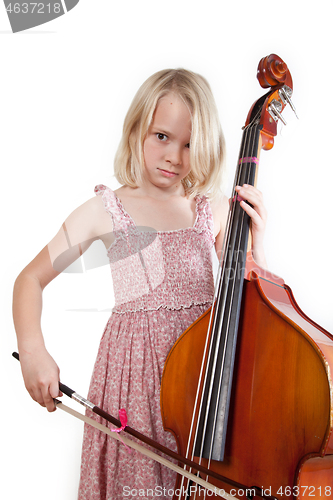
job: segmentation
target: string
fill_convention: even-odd
[[[223,298],[223,309],[219,311],[219,321],[217,334],[218,338],[215,349],[215,354],[213,362],[214,368],[210,383],[211,387],[210,391],[210,395],[207,408],[210,408],[212,403],[212,388],[217,366],[217,362],[222,335],[225,332],[224,342],[222,346],[222,357],[220,373],[218,380],[217,398],[221,395],[222,376],[226,360],[226,355],[228,344],[232,310],[233,303],[235,294],[236,278],[238,270],[238,259],[232,267],[232,263],[235,259],[235,248],[237,257],[239,253],[243,231],[244,219],[244,211],[240,211],[240,216],[237,221],[233,223],[234,235],[232,239],[232,231],[230,230],[228,245],[233,247],[229,252],[228,259],[224,259],[235,273],[231,280],[231,289],[229,276],[227,276],[227,283],[225,287],[226,291]],[[211,434],[211,440],[209,448],[209,466],[211,461],[213,450],[213,436],[215,435],[217,418],[218,400],[213,403],[215,408]],[[243,155],[251,143],[251,134],[247,128],[245,135],[245,139],[243,147]],[[237,185],[243,184],[242,175],[242,170],[239,168],[236,178]],[[229,309],[225,312],[227,297],[230,296]],[[233,219],[235,219],[236,204],[234,203]],[[205,439],[206,429],[202,437],[202,441]],[[225,277],[225,268],[224,273],[223,280]],[[227,425],[225,420],[224,425]]]
[[[222,258],[226,255],[226,249],[228,246],[230,239],[230,230],[231,226],[230,222],[234,217],[235,205],[232,204],[228,212],[227,231],[224,236],[224,239],[222,247],[223,249],[221,254],[220,263],[221,271],[218,278],[218,284],[215,288],[215,293],[213,303],[216,303],[216,311],[218,308],[218,302],[216,301],[217,297],[221,297],[220,290],[222,284],[222,280],[225,270],[226,260]],[[188,459],[190,450],[190,444],[192,440],[193,429],[195,420],[195,416],[197,412],[197,408],[202,377],[203,376],[204,364],[206,357],[207,347],[209,347],[209,351],[207,357],[207,365],[209,365],[209,359],[210,361],[213,342],[208,343],[209,339],[209,335],[207,335],[199,378],[197,393],[193,410],[190,430],[187,448],[185,455]],[[216,331],[216,326],[217,314],[214,315],[214,308],[212,307],[209,324],[208,332],[212,331],[212,336]],[[194,441],[194,445],[192,449],[191,459],[193,460],[195,444],[197,441],[199,429],[197,425],[195,432]],[[233,192],[235,191],[235,187],[239,182],[239,171],[238,171],[235,178]],[[207,371],[204,378],[202,393],[203,393],[207,383]],[[199,412],[198,421],[202,410],[202,400],[199,407]],[[201,465],[202,457],[202,451],[200,451],[199,458],[199,462]],[[182,479],[182,487],[184,482],[184,476]]]
[[[223,250],[221,257],[222,268],[221,269],[219,282],[216,288],[214,300],[217,312],[220,308],[221,296],[223,300],[222,313],[220,310],[220,318],[223,314],[225,305],[225,297],[222,297],[221,290],[224,274],[225,276],[226,258],[227,253],[226,250],[230,243],[231,234],[230,227],[231,229],[230,218],[234,219],[234,213],[235,207],[233,203],[229,211],[228,222],[228,231],[224,239]],[[206,403],[206,409],[201,436],[201,442],[199,456],[199,461],[201,464],[202,458],[204,441],[208,419],[208,412],[211,396],[211,394],[208,394],[208,399]],[[207,367],[211,366],[211,359],[213,355],[213,346],[215,342],[214,336],[215,337],[218,330],[216,325],[218,318],[218,314],[215,314],[212,329],[212,337],[209,348],[207,363]],[[208,370],[206,369],[203,385],[202,394],[205,394],[208,378]],[[199,425],[197,425],[196,431],[194,439],[194,444],[191,458],[193,459],[195,446],[198,439]],[[202,397],[199,409],[198,421],[199,423],[203,408],[203,399]],[[235,179],[235,185],[239,177],[239,172],[237,172]],[[210,379],[212,379],[212,375],[210,375]]]
[[[226,248],[228,247],[230,239],[230,219],[234,218],[234,212],[235,208],[233,203],[229,210],[227,226],[228,230],[224,236],[223,249],[221,256],[220,266],[221,268],[220,275],[217,286],[215,288],[214,302],[216,305],[216,311],[219,307],[219,302],[216,297],[221,297],[221,292],[222,278],[225,271],[226,259],[222,259],[226,254]],[[189,438],[186,453],[187,458],[189,455],[189,448],[191,440],[197,407],[199,394],[203,372],[204,362],[206,358],[207,345],[209,336],[207,336],[201,368],[197,393],[193,411]],[[217,314],[213,315],[213,309],[212,307],[208,331],[211,331],[213,337],[216,331]],[[207,366],[209,366],[212,355],[212,351],[214,339],[212,338],[209,345],[209,351],[207,357]],[[198,423],[195,430],[194,443],[191,457],[193,460],[195,446],[198,439],[199,424]],[[203,384],[202,394],[204,394],[207,383],[208,373],[206,369]],[[203,430],[202,435],[203,436],[200,449],[199,458],[200,464],[202,459],[202,449],[205,432]],[[199,413],[197,421],[199,422],[202,411],[203,400],[202,398],[199,407]],[[236,174],[234,188],[239,179],[239,172]],[[184,482],[184,477],[182,480],[182,487]],[[206,412],[206,421],[208,417]],[[204,422],[204,426],[206,426],[206,422]],[[213,318],[213,325],[211,324]],[[208,408],[207,404],[206,408]]]
[[[224,311],[226,306],[227,294],[231,295],[231,299],[230,304],[232,304],[235,292],[235,288],[236,280],[233,280],[231,291],[229,286],[225,287],[225,291],[221,290],[223,282],[225,283],[226,269],[227,261],[230,265],[235,258],[235,249],[236,251],[236,256],[239,256],[242,241],[245,216],[243,209],[236,225],[237,226],[233,236],[230,228],[236,224],[230,224],[235,218],[236,204],[234,199],[228,214],[228,230],[223,243],[223,250],[220,263],[221,269],[214,299],[216,310],[218,314],[214,315],[212,334],[207,360],[207,367],[211,366],[211,360],[213,355],[213,364],[212,371],[214,376],[216,369],[218,352],[221,339],[221,322],[224,316]],[[233,191],[235,193],[235,186],[250,182],[251,169],[249,168],[243,183],[240,176],[244,175],[244,170],[238,167],[245,163],[253,163],[257,164],[259,161],[257,157],[249,156],[249,149],[253,142],[253,132],[256,133],[256,129],[252,127],[247,127],[243,136],[243,142],[241,148],[241,152],[234,184]],[[201,441],[199,457],[199,464],[202,461],[204,441],[206,436],[209,408],[210,408],[213,388],[211,381],[208,395],[204,423],[204,428],[201,437]],[[228,338],[231,310],[230,306],[228,316],[225,340],[223,348],[222,367],[221,374],[225,361],[225,356]],[[218,405],[216,403],[214,418],[209,455],[208,459],[210,465],[212,454],[212,440],[215,431]],[[195,405],[192,417],[191,429],[189,442],[190,442],[193,430],[193,422],[196,412],[197,401],[199,390],[198,390]],[[208,373],[207,369],[203,384],[202,395],[205,395]],[[199,410],[198,423],[202,414],[203,396]],[[222,376],[219,377],[218,396],[221,392]],[[240,263],[237,257],[234,269],[238,272]],[[195,445],[197,441],[199,426],[197,425],[194,439]],[[234,238],[231,251],[225,252],[230,245],[232,237]],[[202,366],[206,357],[206,346],[205,348]],[[211,327],[213,311],[212,307],[210,322]],[[215,342],[214,355],[212,352],[212,346]],[[194,456],[194,451],[192,451],[192,460]],[[200,383],[202,376],[200,372]],[[188,446],[186,456],[188,457]],[[209,379],[213,380],[212,375]]]
[[[247,243],[247,235],[244,236],[244,226],[246,218],[248,217],[244,211],[240,209],[240,216],[237,221],[236,234],[233,246],[231,260],[235,262],[233,268],[235,275],[231,281],[232,285],[230,290],[230,280],[228,280],[228,289],[230,300],[230,306],[227,312],[227,320],[225,320],[225,313],[223,318],[225,326],[225,339],[223,349],[223,356],[220,373],[219,382],[217,393],[219,397],[221,393],[222,376],[224,371],[224,367],[230,332],[232,309],[237,291],[237,286],[239,286],[239,294],[241,294],[242,286],[242,270],[240,267],[245,256],[241,254]],[[252,150],[256,131],[255,128],[251,127],[245,137],[245,141],[246,147],[244,146],[247,155]],[[238,184],[250,183],[251,169],[244,169],[240,169],[238,173]],[[218,405],[216,401],[215,406],[215,410],[209,457],[210,462],[212,455],[213,436],[215,435],[216,427]],[[251,162],[254,157],[247,157]],[[237,281],[236,276],[239,276],[239,281]],[[230,386],[230,380],[226,381]],[[222,423],[226,426],[226,420]],[[234,334],[236,334],[236,323]],[[220,335],[223,333],[221,328]],[[239,164],[244,163],[241,160]]]
[[[219,396],[221,393],[222,375],[224,370],[228,340],[228,334],[230,326],[232,309],[232,305],[234,300],[235,295],[236,279],[234,279],[232,281],[231,292],[229,286],[230,280],[228,280],[228,290],[230,298],[230,306],[227,312],[227,320],[225,329],[226,333],[224,341],[223,349],[222,364],[220,372],[218,388],[217,392]],[[235,241],[234,248],[232,254],[232,258],[234,261],[235,247],[236,249],[236,255],[239,256],[239,252],[241,248],[241,238],[242,240],[244,222],[245,214],[242,210],[240,218],[237,222],[238,226],[235,239],[237,239],[237,232],[238,234],[238,242]],[[213,425],[212,436],[215,434],[217,418],[218,403],[215,403],[215,408]],[[209,455],[209,464],[212,456],[213,448],[213,439],[211,439]],[[234,278],[237,276],[238,270],[239,261],[237,258],[235,265],[234,272],[235,274]],[[219,336],[221,340],[222,333],[222,329],[221,327]],[[216,353],[215,360],[217,357],[217,352],[218,348],[216,346]],[[239,181],[241,176],[241,171],[239,171]],[[223,314],[223,319],[225,322],[225,314]],[[221,316],[220,323],[222,319]],[[245,142],[248,144],[248,141]],[[251,143],[251,139],[249,142]],[[241,164],[242,162],[238,163]]]

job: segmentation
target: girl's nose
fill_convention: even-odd
[[[182,163],[182,159],[181,152],[179,147],[175,145],[170,145],[170,147],[167,153],[166,157],[166,161],[168,161],[172,164],[175,165],[179,165]]]

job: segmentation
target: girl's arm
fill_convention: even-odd
[[[252,257],[257,264],[263,269],[267,269],[267,265],[264,250],[263,242],[267,217],[267,213],[263,201],[263,195],[258,189],[250,185],[244,184],[242,187],[238,186],[235,188],[241,198],[246,201],[241,201],[240,204],[244,210],[251,218]],[[247,202],[251,203],[252,207]]]
[[[262,268],[266,269],[267,267],[264,250],[263,243],[267,214],[263,201],[262,193],[256,188],[252,186],[244,184],[243,186],[238,186],[235,188],[239,195],[244,201],[240,201],[240,205],[251,218],[251,246],[253,259]],[[215,247],[219,259],[222,249],[229,205],[227,198],[225,196],[222,201],[212,206],[215,230],[216,238]],[[246,201],[253,206],[251,207]]]
[[[26,387],[32,398],[50,411],[55,409],[53,398],[59,395],[58,383],[59,379],[59,371],[58,367],[45,348],[41,327],[42,297],[42,291],[47,284],[59,274],[53,270],[47,246],[36,257],[21,273],[16,280],[14,287],[13,304],[13,314],[18,343],[22,373]]]
[[[59,368],[46,349],[41,327],[42,301],[42,292],[44,288],[82,253],[86,251],[94,240],[101,239],[109,246],[112,230],[111,218],[105,211],[101,197],[99,196],[90,200],[74,211],[66,220],[59,232],[51,241],[20,274],[16,280],[14,287],[13,308],[14,323],[17,336],[22,372],[26,387],[32,398],[50,411],[56,409],[52,399],[59,395]]]

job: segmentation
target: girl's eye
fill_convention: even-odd
[[[185,145],[186,148],[190,148],[190,143],[189,143]]]
[[[161,133],[158,133],[156,134],[158,139],[161,141],[165,141],[167,140],[167,136],[165,134]]]

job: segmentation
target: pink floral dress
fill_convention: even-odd
[[[173,435],[163,430],[160,408],[160,386],[164,363],[171,348],[177,339],[212,303],[214,291],[211,254],[214,242],[212,214],[207,197],[196,197],[196,219],[193,227],[179,230],[158,232],[137,227],[113,191],[100,184],[95,189],[95,193],[102,196],[105,208],[112,218],[115,240],[108,250],[114,289],[115,305],[102,337],[92,377],[88,398],[92,402],[117,418],[119,409],[126,408],[129,426],[152,438],[167,447],[177,450]],[[129,453],[125,446],[86,424],[84,433],[79,500],[116,500],[125,498],[161,496],[165,498],[172,498],[172,491],[175,485],[175,473],[133,450]],[[106,424],[104,420],[88,410],[89,416]]]

